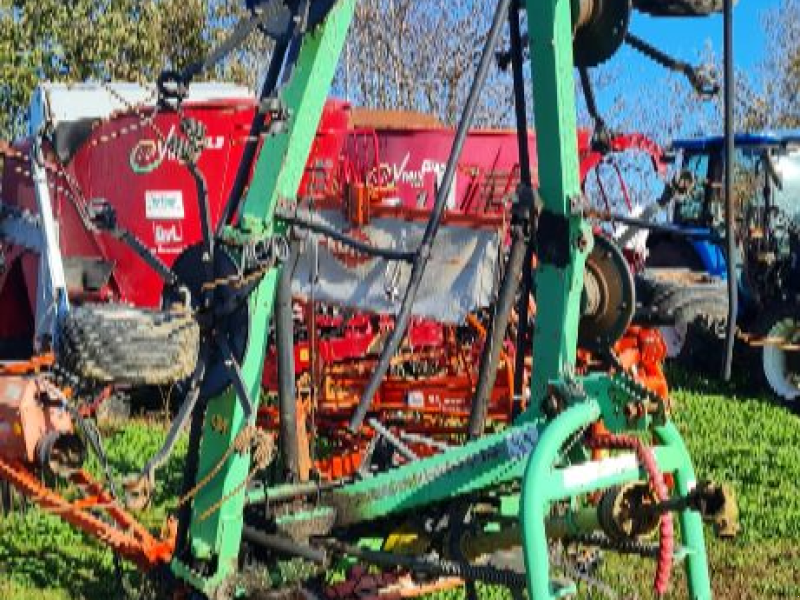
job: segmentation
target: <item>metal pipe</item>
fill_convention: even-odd
[[[277,361],[280,440],[281,456],[290,481],[298,481],[300,474],[300,453],[297,426],[297,403],[295,387],[294,337],[291,282],[293,273],[299,258],[298,242],[293,242],[289,258],[282,269],[276,293],[275,316]]]
[[[332,239],[352,248],[357,251],[367,255],[381,258],[392,261],[413,262],[416,252],[404,251],[376,247],[346,235],[326,225],[276,210],[275,216],[286,223],[293,226],[311,231]]]
[[[382,425],[377,419],[370,419],[369,424],[379,435],[385,439],[403,456],[410,461],[418,460],[418,456],[406,445],[387,428]]]
[[[292,556],[303,558],[312,562],[322,564],[326,564],[327,560],[327,555],[325,551],[299,544],[289,539],[277,535],[267,534],[250,527],[243,527],[242,536],[244,540],[269,550]]]
[[[391,360],[397,350],[404,335],[411,316],[411,312],[431,251],[432,245],[439,228],[453,182],[465,141],[475,114],[482,89],[488,74],[495,48],[502,32],[504,22],[511,0],[499,0],[498,4],[466,105],[457,129],[451,152],[442,182],[437,194],[433,209],[413,264],[408,286],[395,322],[395,326],[384,346],[379,361],[351,419],[347,429],[354,433],[359,430],[370,407],[373,397],[388,369]]]
[[[323,482],[311,481],[298,484],[287,484],[275,486],[267,486],[259,484],[247,490],[245,501],[246,506],[257,504],[285,501],[304,497],[321,495],[319,494],[341,487],[342,481]]]
[[[733,0],[724,0],[724,74],[725,150],[725,223],[727,256],[728,319],[727,323],[725,353],[723,369],[723,378],[730,381],[738,311],[738,293],[737,284],[735,224],[733,188],[734,153],[734,84],[733,31]]]

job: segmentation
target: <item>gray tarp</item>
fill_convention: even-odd
[[[496,281],[500,232],[493,229],[476,229],[460,226],[442,226],[439,230],[412,314],[448,323],[462,323],[468,313],[491,304]],[[324,237],[309,236],[293,278],[293,294],[307,299],[311,292],[312,265],[318,264],[318,277],[313,292],[315,300],[376,312],[396,314],[411,273],[410,264],[359,255]],[[423,235],[425,224],[385,218],[372,220],[369,225],[354,231],[339,211],[314,211],[313,220],[345,232],[374,246],[415,251]],[[317,261],[314,260],[314,239],[317,239]],[[299,215],[309,220],[313,215],[305,212]]]

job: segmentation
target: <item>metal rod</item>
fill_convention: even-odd
[[[408,460],[413,461],[418,459],[417,455],[388,429],[381,424],[377,419],[370,419],[369,424],[379,435],[385,439],[403,456]]]
[[[624,224],[634,229],[641,229],[671,234],[695,240],[706,240],[714,242],[722,242],[721,238],[716,234],[712,232],[692,231],[685,230],[679,227],[655,223],[645,219],[625,216],[604,211],[591,209],[587,212],[586,217],[608,222]]]
[[[371,405],[373,397],[386,373],[392,358],[396,352],[404,335],[411,316],[411,311],[429,259],[432,245],[438,231],[457,169],[459,160],[480,99],[480,93],[486,80],[492,61],[494,50],[500,37],[511,0],[499,0],[498,4],[479,64],[455,137],[443,179],[437,194],[434,206],[415,259],[406,292],[395,321],[395,326],[384,346],[379,360],[371,378],[348,425],[348,429],[354,433],[358,431]]]
[[[530,151],[528,141],[528,124],[523,67],[524,57],[524,42],[520,27],[519,16],[520,0],[515,0],[509,18],[512,71],[514,89],[515,111],[520,169],[520,182],[528,188],[532,188],[532,177],[530,167]],[[523,395],[525,357],[528,346],[527,340],[529,333],[529,298],[533,284],[533,271],[531,266],[535,252],[535,219],[531,219],[532,225],[523,262],[517,309],[518,316],[514,372],[514,385],[513,394],[517,399]]]
[[[733,20],[733,0],[724,0],[724,68],[725,152],[725,225],[727,248],[727,285],[729,302],[724,363],[723,368],[723,378],[730,381],[738,311],[738,299],[736,259],[736,243],[734,225],[735,217],[734,213],[735,207],[733,192],[734,149],[734,93]]]
[[[519,21],[519,0],[512,0],[509,12],[509,23],[517,135],[521,183],[515,205],[512,211],[511,246],[504,275],[488,328],[482,351],[477,384],[472,402],[468,427],[468,435],[471,440],[480,437],[484,433],[490,397],[495,384],[500,355],[519,282],[529,244],[531,215],[534,205],[533,199],[526,109],[525,104],[522,45]],[[525,317],[527,321],[527,299],[525,299]]]
[[[275,318],[278,376],[278,388],[280,440],[281,456],[290,481],[299,481],[300,469],[300,453],[297,426],[297,401],[295,387],[294,336],[291,281],[293,273],[299,258],[298,242],[293,242],[289,259],[282,269],[276,293]]]
[[[277,535],[267,534],[250,527],[244,527],[242,534],[243,539],[251,543],[273,551],[292,556],[300,557],[315,563],[324,564],[328,561],[326,551],[299,544],[289,539]]]

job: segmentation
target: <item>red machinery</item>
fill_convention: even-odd
[[[66,119],[58,127],[77,128],[78,135],[64,135],[74,143],[52,148],[47,168],[71,301],[114,300],[150,307],[160,302],[161,281],[126,245],[93,229],[87,215],[94,199],[103,199],[116,209],[118,220],[169,266],[183,249],[201,239],[197,204],[183,198],[193,193],[194,183],[169,150],[169,140],[178,126],[179,115],[128,102],[86,127]],[[317,208],[341,210],[352,225],[351,236],[374,218],[387,217],[409,221],[426,221],[453,140],[453,131],[424,115],[354,109],[347,103],[331,99],[326,107],[299,194]],[[406,430],[427,434],[462,431],[475,383],[483,334],[481,320],[475,316],[459,327],[418,319],[413,322],[395,366],[375,398],[374,409],[403,421]],[[317,305],[312,328],[309,309],[302,310],[294,355],[301,399],[314,391],[314,408],[332,428],[349,414],[366,380],[386,332],[394,325],[391,317],[356,313]],[[465,146],[444,223],[503,231],[510,199],[518,183],[517,143],[514,131],[472,131]],[[255,107],[249,96],[227,92],[184,103],[183,113],[206,124],[206,151],[199,165],[207,176],[212,217],[216,222],[230,190]],[[0,243],[6,267],[0,270],[0,311],[18,316],[0,322],[0,339],[31,336],[37,281],[36,257]],[[28,167],[27,144],[22,142],[4,152],[3,204],[34,212],[36,205]],[[637,329],[620,342],[636,360],[627,365],[638,375],[647,374],[654,390],[664,394],[663,376],[659,380],[661,356]],[[508,345],[491,399],[489,417],[497,422],[507,422],[512,414],[513,347]],[[609,151],[643,150],[659,168],[662,164],[659,148],[641,135],[615,137]],[[603,161],[603,154],[591,149],[588,132],[579,135],[583,175]],[[276,379],[274,361],[269,359],[265,368],[264,385],[274,391]],[[341,252],[342,263],[359,262],[357,253]],[[94,92],[118,99],[121,92],[100,87]],[[321,470],[331,473],[341,471],[320,464]],[[50,95],[52,103],[67,96]]]

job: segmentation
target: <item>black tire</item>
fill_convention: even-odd
[[[693,16],[706,16],[712,14],[721,12],[724,7],[724,0],[634,0],[634,7],[638,10],[654,16],[676,16],[680,17]],[[739,0],[733,0],[735,4]]]
[[[80,377],[102,383],[113,383],[133,386],[173,384],[188,377],[194,371],[199,347],[199,327],[189,312],[144,310],[117,304],[77,305],[66,317],[62,328],[60,357],[65,367]]]
[[[764,308],[755,328],[755,340],[767,340],[766,344],[757,348],[762,381],[766,388],[776,397],[796,410],[800,408],[800,351],[788,349],[770,341],[784,338],[790,347],[796,347],[800,342],[800,317],[795,309],[782,307]]]
[[[699,319],[715,327],[724,326],[728,315],[728,298],[726,281],[716,278],[712,278],[704,274],[682,269],[649,269],[636,277],[637,311],[637,321],[658,325],[672,326],[678,323],[693,323]]]

